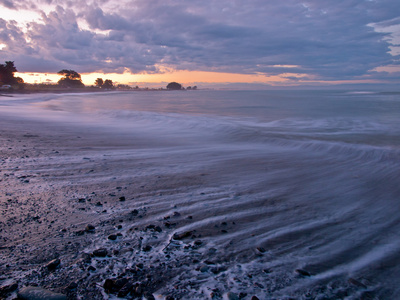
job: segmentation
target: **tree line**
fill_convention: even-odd
[[[24,83],[23,79],[19,77],[15,77],[15,72],[17,72],[17,70],[15,66],[13,61],[6,61],[5,64],[0,64],[0,86],[7,85],[11,85],[9,86],[16,85],[20,85]]]
[[[24,82],[23,79],[19,77],[14,77],[17,70],[14,64],[14,61],[6,61],[5,64],[0,64],[0,87],[5,86],[16,87],[21,90],[24,86]],[[64,88],[84,88],[85,86],[79,73],[73,70],[63,69],[56,73],[63,77],[58,80],[57,85]],[[112,80],[108,79],[104,80],[101,78],[97,78],[94,83],[96,87],[107,90],[111,90],[116,88]],[[184,90],[185,88],[180,84],[176,82],[171,82],[165,87],[169,90]],[[196,90],[198,86],[188,86],[185,90]],[[119,84],[118,87],[119,88],[131,89],[128,85],[123,85]],[[135,89],[138,89],[137,85]]]

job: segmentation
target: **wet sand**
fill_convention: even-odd
[[[334,229],[341,226],[346,230],[353,221],[353,217],[338,213],[319,222],[314,220],[330,202],[320,202],[321,197],[308,198],[307,205],[297,202],[305,183],[316,180],[314,172],[297,175],[290,170],[303,171],[290,161],[290,155],[274,160],[275,150],[268,154],[229,146],[230,151],[223,145],[212,152],[203,149],[201,140],[193,144],[189,139],[181,148],[179,140],[139,134],[140,130],[130,132],[92,125],[65,121],[60,122],[40,121],[3,113],[0,118],[0,212],[0,288],[0,298],[13,299],[24,286],[36,286],[65,295],[70,299],[112,299],[118,296],[128,299],[234,299],[280,298],[321,297],[374,297],[374,283],[365,278],[374,278],[373,274],[330,274],[331,255],[325,255],[320,263],[313,264],[312,255],[320,255],[319,249],[325,247],[326,232],[338,232]],[[296,188],[286,190],[286,180],[290,180]],[[279,173],[283,166],[289,170],[280,180]],[[302,257],[312,257],[305,262]],[[298,157],[307,158],[307,153]]]
[[[179,193],[179,189],[201,184],[202,176],[194,174],[162,178],[155,176],[136,176],[137,168],[149,167],[151,162],[130,161],[123,153],[126,149],[143,148],[143,143],[138,140],[131,142],[88,128],[86,132],[73,126],[49,124],[26,120],[17,120],[3,116],[0,122],[1,167],[0,178],[1,192],[0,279],[6,286],[10,281],[17,282],[19,287],[26,285],[36,285],[66,294],[72,299],[78,295],[86,299],[101,299],[106,296],[103,286],[105,279],[121,275],[141,261],[146,262],[151,254],[150,248],[170,247],[170,235],[175,225],[169,225],[165,219],[174,218],[173,222],[182,225],[188,222],[187,216],[178,216],[175,204],[165,204],[155,207],[147,207],[148,198],[160,197],[160,192],[171,195]],[[143,276],[134,282],[143,282],[142,292],[154,292],[164,284],[147,283],[153,290],[148,290],[144,284],[148,275],[173,277],[177,274],[173,270],[174,262],[156,267],[168,269],[154,272],[143,272]],[[92,259],[93,251],[99,248],[107,248],[107,258]],[[51,272],[46,269],[46,264],[57,257],[62,263]],[[157,230],[147,220],[148,214],[158,215]],[[122,277],[132,278],[133,273]],[[150,268],[148,263],[141,268]],[[95,229],[87,228],[89,224]]]

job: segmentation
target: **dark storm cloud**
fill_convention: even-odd
[[[46,61],[51,66],[79,67],[79,72],[104,71],[122,71],[127,68],[134,72],[157,72],[157,65],[167,65],[180,69],[245,73],[252,74],[256,73],[279,74],[286,72],[306,74],[315,78],[334,80],[353,79],[368,75],[379,77],[380,73],[370,72],[377,67],[397,63],[399,58],[390,54],[389,33],[376,32],[371,24],[376,23],[387,26],[399,24],[400,6],[396,0],[359,0],[355,1],[310,0],[302,2],[293,0],[281,1],[247,1],[243,0],[229,1],[216,0],[202,1],[198,0],[111,1],[62,2],[54,0],[32,1],[12,1],[2,0],[0,4],[10,8],[25,8],[32,5],[39,9],[50,4],[51,12],[44,14],[41,22],[31,22],[25,32],[11,22],[3,21],[0,32],[0,41],[8,46],[0,53],[25,57],[25,61]],[[283,69],[284,64],[291,66]]]

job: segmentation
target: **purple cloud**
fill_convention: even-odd
[[[347,1],[313,0],[301,2],[290,0],[282,2],[257,0],[251,1],[240,0],[236,1],[219,0],[201,1],[168,0],[140,1],[110,1],[63,2],[55,0],[31,1],[13,1],[1,0],[0,5],[19,10],[33,5],[38,9],[51,7],[51,12],[44,14],[41,21],[29,23],[26,29],[22,30],[12,21],[1,21],[0,42],[8,45],[0,52],[10,59],[24,61],[24,65],[17,61],[20,71],[34,71],[35,63],[25,63],[29,61],[40,63],[40,69],[50,72],[59,67],[75,68],[81,72],[101,71],[106,72],[122,72],[127,68],[134,72],[157,72],[157,65],[166,65],[181,69],[255,74],[264,73],[271,75],[287,72],[304,74],[322,80],[340,80],[370,77],[387,79],[391,76],[371,71],[380,66],[399,64],[399,57],[391,54],[389,34],[374,30],[373,23],[397,22],[400,10],[397,0],[351,0]],[[281,68],[288,64],[290,68]]]

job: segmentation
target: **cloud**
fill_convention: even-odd
[[[400,28],[400,7],[396,0],[352,0],[339,2],[330,0],[289,0],[282,2],[257,0],[251,1],[240,0],[234,1],[223,0],[193,1],[176,0],[130,1],[119,1],[113,0],[68,2],[55,0],[31,1],[13,1],[1,0],[0,5],[15,9],[34,7],[42,13],[42,20],[28,24],[25,29],[10,21],[1,20],[0,41],[8,46],[0,52],[8,57],[12,55],[19,58],[16,63],[21,70],[38,71],[30,69],[38,65],[49,72],[56,68],[74,68],[81,72],[124,72],[127,68],[132,72],[160,72],[160,65],[183,70],[193,70],[272,75],[290,72],[324,80],[360,79],[366,76],[379,78],[383,73],[371,71],[381,66],[398,64],[399,56],[395,51],[389,52],[396,46],[393,40],[399,33],[386,31],[381,28]],[[282,65],[291,65],[290,70],[282,70]]]

